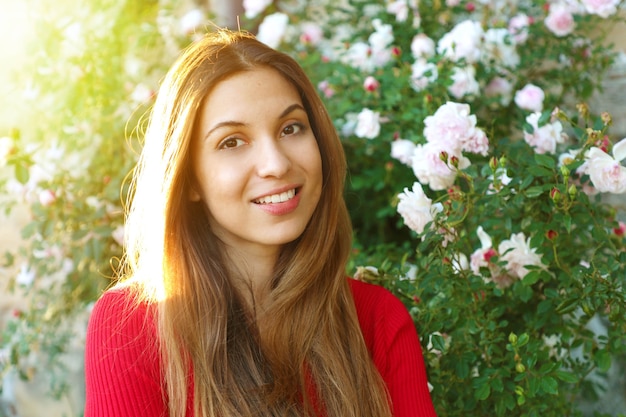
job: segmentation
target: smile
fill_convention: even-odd
[[[254,200],[253,199],[253,203],[258,204],[263,204],[282,203],[291,200],[296,194],[296,189],[292,189],[279,194],[270,195]]]

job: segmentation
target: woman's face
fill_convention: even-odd
[[[217,84],[206,98],[200,112],[192,158],[196,184],[191,196],[194,201],[202,200],[208,206],[211,228],[228,246],[242,250],[278,250],[281,246],[298,238],[306,227],[318,203],[322,188],[322,165],[319,149],[300,96],[294,87],[273,69],[261,68],[239,73]]]

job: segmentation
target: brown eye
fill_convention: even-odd
[[[236,148],[246,143],[242,139],[231,137],[233,138],[227,138],[222,141],[219,145],[219,149],[229,149]]]
[[[294,123],[289,125],[285,127],[281,133],[281,136],[286,136],[293,135],[298,133],[303,129],[302,125],[298,123]]]

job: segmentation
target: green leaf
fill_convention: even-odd
[[[609,369],[611,365],[611,356],[608,351],[607,351],[603,349],[602,350],[598,350],[595,355],[595,360],[597,364],[599,369],[603,372],[607,372]]]
[[[576,309],[578,305],[578,298],[569,298],[560,303],[556,308],[556,312],[559,314],[565,314],[570,312]]]
[[[18,162],[15,166],[15,176],[18,181],[22,184],[26,184],[28,182],[29,178],[29,170],[27,166],[23,163]]]
[[[554,158],[548,155],[544,154],[535,154],[534,158],[536,163],[541,166],[548,168],[551,170],[555,169],[556,165]]]
[[[558,385],[557,381],[553,378],[549,376],[545,376],[547,377],[543,377],[540,381],[540,386],[542,390],[546,393],[551,394],[557,394],[558,392]]]
[[[578,381],[578,377],[573,374],[573,373],[566,371],[561,370],[557,370],[554,374],[559,379],[567,383],[577,383]]]
[[[481,401],[486,400],[489,396],[491,392],[491,389],[488,383],[482,383],[474,393],[474,398]]]
[[[518,347],[520,347],[526,345],[529,341],[530,339],[528,334],[526,333],[522,333],[518,338],[518,344],[517,342]]]
[[[553,171],[544,167],[534,165],[527,168],[527,172],[531,174],[536,177],[551,177],[555,174],[554,173]]]
[[[529,198],[534,198],[539,196],[545,191],[545,187],[543,186],[532,186],[534,187],[530,187],[526,190],[525,195]]]
[[[544,126],[549,123],[550,120],[552,115],[552,111],[548,110],[542,112],[540,117],[537,122],[537,125],[540,127]]]
[[[568,233],[572,232],[571,231],[572,224],[572,220],[571,215],[567,214],[563,216],[563,224]]]
[[[530,271],[523,279],[523,283],[528,286],[530,286],[534,284],[540,279],[541,275],[539,270],[533,270],[535,271]]]

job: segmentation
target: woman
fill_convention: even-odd
[[[89,326],[86,351],[86,417],[117,416],[339,416],[344,417],[435,416],[427,388],[423,359],[413,322],[402,304],[385,289],[345,278],[345,268],[351,245],[351,227],[342,194],[346,168],[341,143],[314,88],[295,60],[260,43],[250,35],[223,30],[205,37],[186,50],[165,77],[155,104],[133,184],[134,193],[126,224],[125,278],[96,302]]]

